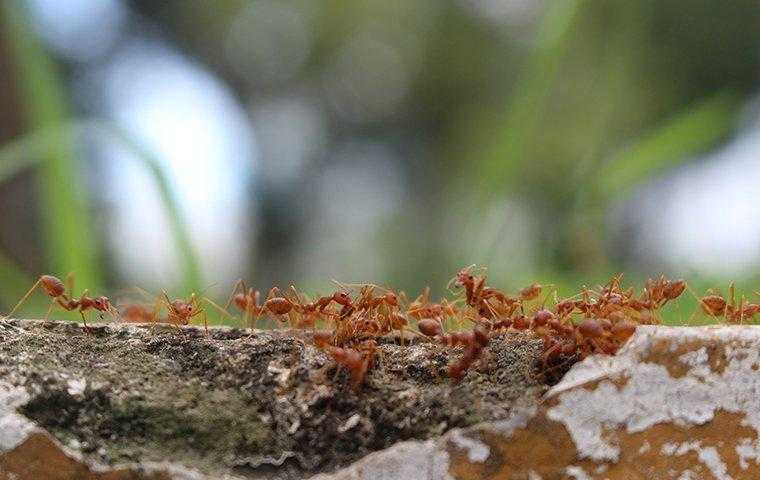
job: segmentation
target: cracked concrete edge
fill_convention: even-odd
[[[431,480],[447,480],[451,478],[612,479],[666,478],[736,480],[760,477],[760,326],[671,327],[642,326],[616,357],[593,356],[574,366],[561,382],[546,394],[543,405],[534,412],[522,412],[505,421],[482,424],[465,429],[454,429],[436,441],[404,443],[371,455],[335,474],[314,477],[320,480],[363,480],[373,478],[421,478]]]
[[[449,460],[447,452],[439,447],[438,443],[432,439],[427,441],[407,441],[396,444],[384,450],[370,454],[346,468],[330,474],[319,474],[310,478],[310,480],[381,480],[408,479],[431,480],[452,480],[452,477],[448,474]]]

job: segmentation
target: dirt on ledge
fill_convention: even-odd
[[[446,376],[446,365],[462,352],[426,341],[402,346],[392,340],[380,341],[377,361],[360,390],[351,389],[349,374],[321,351],[311,345],[308,332],[255,331],[218,327],[206,336],[203,329],[122,325],[98,325],[87,334],[74,322],[0,320],[0,382],[23,387],[31,397],[18,411],[49,431],[63,444],[82,453],[90,461],[104,465],[165,461],[175,462],[212,475],[232,474],[246,478],[302,478],[319,471],[330,471],[401,440],[432,438],[449,429],[506,417],[513,408],[534,405],[546,389],[537,371],[542,342],[524,333],[512,333],[493,338],[481,362],[457,384]]]

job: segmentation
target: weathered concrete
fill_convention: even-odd
[[[353,388],[348,372],[312,344],[309,331],[253,331],[224,327],[212,328],[207,335],[203,328],[113,324],[92,325],[86,332],[75,322],[0,320],[0,480],[89,479],[223,478],[297,480],[322,472],[332,471],[403,440],[437,438],[447,430],[502,418],[517,408],[537,404],[547,388],[539,374],[541,341],[523,332],[514,332],[493,338],[486,356],[457,384],[446,376],[446,365],[461,352],[421,338],[401,346],[392,338],[378,338],[377,357],[361,388]]]
[[[543,405],[535,411],[515,414],[512,419],[450,432],[436,441],[406,443],[372,454],[334,475],[317,477],[322,480],[352,480],[386,478],[455,479],[590,479],[633,480],[759,479],[760,473],[760,327],[713,327],[683,328],[642,326],[616,357],[593,357],[575,366],[565,378],[546,395]]]
[[[577,365],[544,398],[542,404],[512,409],[508,419],[454,430],[432,440],[400,442],[387,449],[370,454],[337,473],[317,475],[314,480],[345,480],[406,478],[435,480],[452,479],[528,479],[693,480],[702,479],[735,480],[760,478],[760,327],[716,327],[678,328],[649,326],[641,327],[616,357],[592,357]],[[148,463],[121,467],[98,465],[19,414],[17,408],[28,402],[28,390],[0,382],[0,480],[44,479],[212,479],[176,465]],[[83,386],[73,380],[66,385],[71,395],[76,396]],[[279,478],[276,470],[267,478]],[[214,475],[213,479],[235,477]]]

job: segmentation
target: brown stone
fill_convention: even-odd
[[[418,443],[373,454],[337,474],[318,478],[356,480],[380,477],[370,475],[382,470],[384,478],[542,480],[564,479],[655,480],[663,479],[692,480],[703,479],[732,480],[760,478],[760,372],[760,328],[747,326],[683,328],[645,326],[640,328],[616,357],[592,357],[575,366],[562,381],[547,394],[541,407],[534,412],[523,412],[506,421],[483,424],[468,429],[451,431],[436,442]],[[410,477],[407,470],[413,465],[418,466],[417,474]],[[414,465],[408,457],[409,451],[416,451]],[[395,465],[403,466],[404,470],[394,469]]]

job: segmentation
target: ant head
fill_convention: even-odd
[[[551,320],[555,318],[554,314],[550,311],[546,309],[541,309],[536,311],[533,317],[533,324],[537,326],[543,326],[547,324]]]
[[[349,295],[347,292],[343,291],[336,291],[333,295],[333,300],[337,303],[344,306],[347,306],[351,304],[351,300]]]
[[[540,284],[535,283],[521,290],[520,295],[521,299],[525,301],[529,301],[535,299],[541,294],[542,288]]]
[[[604,336],[605,331],[602,323],[597,319],[591,318],[587,318],[580,323],[577,328],[580,333],[585,337],[590,338],[596,338]]]
[[[669,300],[673,300],[678,297],[683,293],[687,286],[686,282],[682,279],[679,280],[669,281],[665,289],[664,296]]]
[[[723,314],[726,310],[727,302],[722,296],[716,295],[708,295],[700,298],[700,305],[702,309],[707,315],[714,316],[719,316]]]
[[[610,292],[607,296],[607,302],[611,304],[618,305],[622,304],[624,301],[624,297],[620,294],[612,292]]]
[[[173,300],[170,305],[172,309],[178,316],[185,317],[189,316],[193,312],[193,307],[192,303],[187,302],[183,300]]]
[[[387,292],[384,296],[385,301],[388,305],[393,306],[398,306],[399,304],[397,295],[393,292]]]
[[[474,283],[474,276],[470,273],[469,269],[464,269],[459,271],[457,275],[457,281],[455,282],[455,286],[462,286]]]
[[[108,311],[111,307],[110,300],[104,296],[100,296],[93,299],[93,307],[100,311]]]

